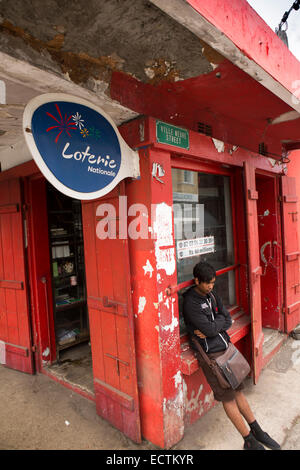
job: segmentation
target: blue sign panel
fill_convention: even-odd
[[[47,168],[60,183],[73,191],[81,193],[94,193],[110,185],[118,176],[121,165],[121,150],[119,138],[112,124],[102,115],[94,109],[79,103],[60,100],[45,103],[36,108],[32,115],[31,124],[31,131],[37,150]]]

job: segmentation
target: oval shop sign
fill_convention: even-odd
[[[116,126],[112,120],[104,111],[85,100],[65,94],[45,94],[32,99],[25,108],[23,118],[23,128],[26,142],[37,165],[48,181],[61,192],[71,197],[82,200],[89,200],[98,198],[108,193],[125,177],[139,177],[139,164],[138,153],[129,148],[121,136]]]

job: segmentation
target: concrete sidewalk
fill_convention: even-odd
[[[58,450],[63,449],[76,450],[158,450],[157,447],[145,441],[140,445],[135,444],[108,423],[96,415],[95,404],[59,384],[43,374],[32,376],[11,370],[0,365],[0,450],[9,449],[21,449]],[[271,362],[262,372],[259,382],[255,387],[249,379],[246,384],[245,393],[258,421],[267,432],[282,445],[283,450],[300,450],[300,342],[289,337]],[[244,442],[225,415],[222,405],[218,404],[196,423],[186,429],[185,436],[172,450],[241,450]]]

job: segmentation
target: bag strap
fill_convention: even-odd
[[[212,362],[207,355],[195,337],[192,337],[192,341],[193,343],[196,347],[198,351],[201,355],[206,364],[211,368],[212,368]]]
[[[216,298],[212,291],[209,293],[209,295],[212,299],[214,303],[215,310],[217,309],[218,311],[218,303]]]
[[[197,350],[198,351],[205,362],[209,367],[217,378],[221,387],[225,389],[230,388],[230,384],[227,381],[223,376],[216,362],[210,359],[201,346],[195,337],[192,337],[191,339]]]

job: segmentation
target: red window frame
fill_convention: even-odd
[[[171,168],[185,170],[221,175],[230,177],[231,202],[232,214],[232,228],[233,236],[234,258],[234,263],[231,265],[216,271],[216,275],[219,276],[228,272],[233,271],[235,272],[235,281],[236,305],[230,307],[230,312],[233,313],[240,308],[239,276],[239,271],[240,264],[239,262],[237,238],[236,215],[236,208],[234,196],[235,191],[234,178],[234,169],[223,165],[214,165],[186,158],[187,157],[177,156],[172,156],[171,163]],[[167,289],[167,295],[172,295],[181,290],[194,284],[194,280],[192,277],[191,279],[182,283],[171,286]],[[176,265],[176,274],[177,272],[177,263]]]

